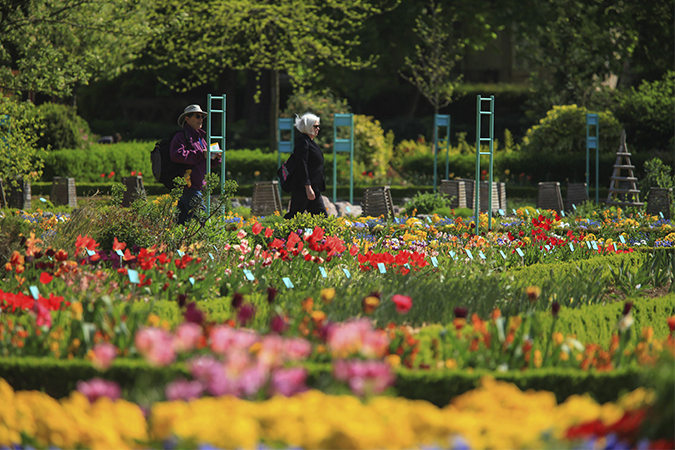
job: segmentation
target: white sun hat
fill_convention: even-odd
[[[178,121],[178,125],[182,127],[184,123],[185,116],[195,113],[201,113],[206,115],[208,113],[201,109],[200,105],[194,104],[186,107],[183,113],[179,116]]]

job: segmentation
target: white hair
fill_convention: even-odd
[[[295,127],[301,132],[305,134],[314,134],[312,128],[315,124],[319,123],[320,119],[319,117],[311,113],[307,112],[300,117],[296,115],[295,123]]]

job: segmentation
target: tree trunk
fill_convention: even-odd
[[[271,87],[270,92],[270,151],[276,151],[277,147],[278,120],[279,112],[279,74],[278,70],[272,70],[270,82]]]

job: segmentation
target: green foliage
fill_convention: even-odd
[[[99,377],[118,382],[124,389],[129,389],[138,380],[144,378],[156,386],[162,386],[179,376],[187,377],[189,372],[183,364],[175,364],[169,367],[154,367],[145,361],[118,358],[107,371],[101,372],[94,368],[91,362],[80,358],[70,360],[30,357],[9,357],[0,359],[0,378],[4,379],[16,390],[37,390],[42,391],[55,398],[61,398],[69,396],[71,392],[77,389],[77,381]]]
[[[37,108],[37,112],[40,116],[44,129],[38,142],[38,145],[43,148],[48,148],[52,150],[69,149],[84,149],[90,145],[92,137],[91,132],[86,121],[77,115],[75,107],[53,103],[44,103]]]
[[[646,386],[654,390],[656,399],[654,404],[647,411],[647,416],[643,423],[643,436],[653,440],[661,439],[672,440],[674,436],[672,424],[675,423],[675,383],[672,382],[675,378],[675,359],[672,355],[666,353],[663,360],[658,363],[655,369],[648,373],[646,379]]]
[[[643,385],[646,370],[633,368],[601,372],[583,371],[567,369],[543,369],[522,372],[514,371],[504,373],[478,370],[472,372],[441,370],[420,371],[401,368],[397,370],[395,388],[398,395],[405,398],[428,401],[440,407],[446,406],[453,398],[477,387],[482,377],[489,375],[500,381],[515,383],[523,391],[530,389],[552,391],[560,403],[570,396],[588,394],[601,403],[617,400],[622,393],[636,389]],[[117,358],[106,372],[98,372],[89,361],[80,359],[60,360],[46,358],[15,357],[0,359],[0,377],[6,380],[14,390],[38,390],[58,399],[68,396],[76,387],[76,381],[98,377],[117,382],[126,392],[140,379],[145,379],[146,385],[162,386],[177,377],[189,377],[189,372],[184,364],[176,364],[166,367],[154,367],[145,361]],[[330,371],[330,366],[319,364],[307,364],[309,386],[317,387],[322,375]]]
[[[0,264],[4,265],[4,263],[8,262],[12,253],[15,251],[21,251],[22,249],[20,244],[22,236],[28,236],[32,228],[30,223],[29,223],[21,217],[17,215],[7,213],[0,221]]]
[[[350,113],[351,110],[346,100],[338,98],[330,90],[320,91],[312,91],[296,90],[287,100],[286,108],[281,112],[280,116],[295,119],[296,115],[300,116],[306,112],[310,112],[318,116],[320,119],[321,130],[315,140],[317,144],[323,150],[332,149],[334,123],[333,118],[333,114],[343,114]],[[294,129],[295,136],[300,132],[296,129]]]
[[[407,214],[411,214],[415,209],[417,214],[430,214],[442,208],[450,208],[450,202],[452,201],[442,194],[438,193],[423,193],[419,192],[406,203],[405,203],[404,207]]]
[[[264,70],[288,72],[294,86],[306,85],[317,78],[317,68],[325,64],[356,69],[369,66],[372,58],[352,58],[351,51],[361,43],[355,32],[362,27],[365,20],[381,11],[372,2],[337,2],[329,3],[313,0],[304,3],[227,0],[183,3],[172,0],[160,0],[150,18],[157,26],[157,33],[148,50],[154,68],[163,70],[160,80],[177,90],[187,90],[218,78],[225,68],[253,71],[259,75]],[[195,57],[194,48],[199,48],[199,56]],[[193,29],[201,29],[200,33],[194,34]],[[210,18],[206,23],[204,17]]]
[[[561,308],[556,323],[555,331],[561,332],[564,336],[575,335],[577,340],[583,343],[598,343],[604,345],[610,342],[612,335],[617,333],[617,324],[622,314],[624,302],[616,301],[603,304],[588,305],[577,308]],[[658,298],[634,298],[630,300],[634,304],[631,314],[634,320],[632,327],[631,340],[633,344],[637,343],[641,337],[642,328],[650,327],[654,330],[654,339],[665,339],[669,334],[667,319],[675,313],[675,295],[671,294]],[[539,311],[535,313],[542,328],[546,330],[550,329],[553,319],[550,311]]]
[[[604,372],[582,371],[569,369],[547,368],[527,371],[491,372],[483,370],[463,371],[434,370],[430,371],[399,369],[395,386],[398,395],[410,399],[426,400],[440,407],[446,406],[453,398],[478,386],[481,377],[488,375],[493,376],[496,380],[514,383],[522,390],[546,390],[554,393],[559,403],[572,395],[581,395],[588,394],[600,403],[617,400],[621,394],[636,389],[642,385],[645,370],[636,368],[620,369]]]
[[[637,89],[633,88],[619,98],[619,106],[616,113],[617,118],[625,127],[628,137],[642,149],[646,150],[675,151],[675,71],[670,70],[659,80],[653,82],[643,81]]]
[[[31,181],[38,179],[42,173],[43,163],[42,158],[43,152],[39,147],[37,142],[43,126],[35,112],[35,108],[30,102],[19,102],[4,96],[0,96],[0,177],[5,187],[15,188],[20,186],[20,178]]]
[[[554,106],[538,124],[529,129],[523,139],[522,150],[531,154],[545,154],[564,155],[586,153],[586,114],[593,112],[584,107],[579,107],[575,105],[564,105],[562,106]],[[599,148],[601,153],[616,153],[619,143],[621,126],[610,111],[597,112],[599,119],[599,133],[600,137]]]
[[[76,84],[84,84],[96,77],[108,77],[116,75],[144,48],[149,27],[145,10],[148,3],[143,1],[129,2],[122,0],[86,0],[74,2],[52,2],[44,0],[36,0],[28,2],[13,1],[3,2],[0,24],[0,84],[3,90],[11,92],[26,91],[39,92],[62,97],[69,95]]]
[[[393,152],[393,144],[394,136],[392,132],[384,133],[379,121],[370,116],[354,115],[354,157],[356,161],[362,163],[366,171],[374,172],[375,178],[382,180],[387,174]]]
[[[655,158],[645,162],[645,176],[641,183],[641,188],[642,192],[647,193],[651,187],[656,187],[666,189],[671,188],[675,185],[675,175],[672,174],[672,167],[665,166],[660,158]]]
[[[113,145],[93,144],[85,152],[77,149],[59,150],[45,154],[45,169],[43,179],[50,182],[54,176],[73,177],[78,182],[94,182],[104,180],[121,182],[122,177],[130,176],[132,171],[142,173],[153,182],[150,153],[155,143],[131,141],[133,142],[121,142]],[[108,177],[112,173],[112,177]]]
[[[456,37],[455,25],[458,20],[456,15],[451,17],[448,22],[444,22],[442,15],[444,9],[434,0],[430,0],[417,19],[413,31],[421,44],[415,45],[415,58],[405,57],[405,69],[409,74],[400,73],[404,78],[416,87],[419,92],[427,99],[436,114],[440,108],[448,105],[452,98],[455,87],[461,80],[461,76],[453,77],[453,68],[462,58],[462,50],[468,44],[468,39]]]

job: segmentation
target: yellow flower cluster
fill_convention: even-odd
[[[573,425],[597,419],[609,424],[619,420],[626,408],[651,403],[654,395],[643,389],[636,390],[615,404],[599,405],[588,396],[573,396],[559,406],[551,392],[522,392],[514,385],[485,377],[480,388],[457,397],[444,409],[426,402],[393,397],[376,397],[365,403],[353,396],[330,396],[314,390],[291,398],[275,397],[265,402],[251,402],[232,397],[204,398],[188,402],[161,402],[154,404],[147,422],[137,406],[127,402],[100,399],[91,406],[83,396],[75,393],[60,403],[39,392],[15,392],[0,379],[0,403],[7,406],[0,409],[0,446],[20,442],[20,432],[35,437],[40,444],[69,448],[77,447],[100,448],[135,448],[137,442],[161,442],[175,437],[186,442],[207,443],[222,448],[255,448],[259,442],[277,443],[293,447],[309,448],[356,449],[377,448],[400,449],[432,444],[443,448],[451,446],[455,437],[460,436],[467,440],[471,448],[540,448],[546,445],[542,439],[543,434],[561,440],[566,429]]]
[[[122,449],[143,448],[137,441],[148,441],[146,421],[140,408],[135,404],[122,400],[112,401],[104,397],[91,404],[81,393],[73,392],[69,398],[58,401],[41,392],[33,391],[23,391],[15,392],[4,380],[0,380],[0,447],[20,443],[22,433],[35,439],[42,446],[55,446],[61,448]]]

